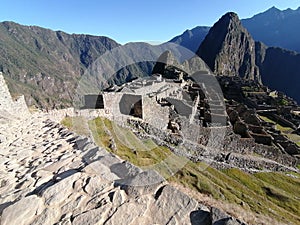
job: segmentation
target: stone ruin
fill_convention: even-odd
[[[227,101],[213,89],[209,89],[204,83],[196,82],[188,77],[184,79],[168,79],[159,74],[155,74],[150,77],[137,79],[120,86],[112,86],[99,95],[101,108],[104,115],[122,125],[134,129],[137,134],[141,134],[146,131],[147,135],[158,137],[156,141],[161,144],[166,145],[179,155],[183,155],[194,161],[204,160],[218,168],[238,167],[247,171],[252,171],[264,169],[271,170],[295,170],[289,167],[297,166],[298,160],[294,156],[299,153],[293,144],[288,146],[281,142],[282,148],[278,147],[279,141],[271,134],[257,114],[255,108],[249,108],[243,101],[243,95],[235,91],[241,89],[243,81],[230,78],[234,85],[228,87],[225,97]],[[249,103],[252,99],[245,99],[250,106],[255,104]],[[272,161],[265,163],[262,157]],[[201,76],[210,75],[202,72]],[[222,89],[225,86],[220,81]],[[253,154],[260,156],[252,158]],[[243,103],[238,103],[234,99],[238,100]],[[176,144],[176,149],[171,145]]]
[[[205,127],[212,126],[222,126],[226,125],[227,117],[224,104],[222,104],[223,98],[219,98],[217,94],[211,94],[211,98],[209,102],[204,92],[205,84],[198,84],[190,79],[184,80],[164,79],[161,74],[156,74],[150,77],[137,79],[129,83],[124,84],[120,86],[114,86],[107,89],[101,94],[97,95],[84,95],[84,109],[100,109],[107,114],[107,117],[113,118],[117,121],[124,121],[127,119],[139,119],[163,130],[170,129],[174,131],[174,127],[179,126],[176,122],[176,117],[181,117]]]
[[[269,90],[268,88],[252,81],[236,80],[229,77],[221,77],[219,80],[222,86],[226,98],[231,100],[227,102],[227,112],[234,129],[235,133],[239,134],[243,138],[253,138],[256,143],[270,146],[274,145],[279,148],[282,152],[297,156],[300,154],[300,148],[295,143],[291,141],[283,134],[278,130],[275,129],[275,124],[263,120],[260,116],[266,117],[284,127],[290,128],[296,135],[297,131],[297,128],[300,124],[300,117],[292,112],[298,110],[298,105],[291,99],[282,94],[277,94],[277,92]],[[281,102],[285,102],[284,106]]]

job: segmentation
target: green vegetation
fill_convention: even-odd
[[[72,35],[62,32],[57,32],[38,27],[33,27],[24,26],[11,22],[0,22],[0,29],[1,36],[0,41],[0,47],[1,51],[0,58],[1,63],[0,68],[4,75],[9,86],[10,91],[13,95],[20,94],[24,95],[31,100],[30,103],[42,108],[54,108],[72,106],[74,92],[78,84],[78,79],[81,78],[80,71],[86,69],[90,63],[94,61],[106,51],[118,46],[116,42],[111,39],[104,37],[95,37],[83,35]],[[89,46],[83,44],[88,40],[92,40]],[[22,73],[22,79],[17,75]],[[94,84],[90,80],[89,85]],[[65,59],[67,53],[67,59]]]
[[[261,119],[267,122],[271,123],[275,125],[275,129],[276,129],[282,132],[283,133],[288,133],[293,131],[293,129],[292,128],[283,126],[279,124],[267,117],[263,116],[259,116]]]
[[[222,200],[230,203],[241,204],[245,209],[249,209],[254,212],[268,216],[283,221],[292,221],[296,224],[300,224],[300,204],[299,200],[300,196],[300,179],[290,177],[284,174],[278,173],[259,173],[252,175],[244,172],[238,169],[228,169],[223,171],[219,171],[210,167],[205,170],[200,169],[199,163],[194,163],[190,162],[174,176],[169,179],[174,182],[180,183],[187,187],[209,195],[218,200]]]
[[[296,134],[292,134],[293,129],[292,128],[283,126],[270,119],[269,118],[264,116],[260,116],[261,119],[267,122],[271,123],[275,125],[275,129],[280,130],[282,134],[286,135],[287,138],[295,143],[299,146],[300,146],[300,136]]]
[[[299,146],[300,146],[300,136],[296,134],[288,133],[286,135],[290,140],[294,142]]]
[[[259,87],[255,86],[243,86],[242,89],[242,91],[246,92],[257,93],[263,93],[260,89]]]
[[[286,133],[294,131],[293,130],[293,129],[289,127],[285,127],[279,124],[276,124],[275,128],[278,130],[279,130],[283,133]]]
[[[190,161],[186,161],[181,157],[168,158],[173,155],[168,148],[155,145],[152,140],[141,140],[131,131],[117,125],[113,122],[103,118],[97,118],[88,123],[96,143],[124,159],[140,167],[146,168],[150,167],[155,169],[172,183],[180,184],[188,188],[210,196],[215,199],[229,203],[238,204],[246,210],[250,210],[255,213],[267,216],[284,223],[300,224],[300,181],[299,174],[287,174],[276,172],[264,172],[253,174],[249,174],[238,169],[228,169],[220,171],[200,162],[196,163]],[[183,165],[173,176],[169,176],[172,169],[177,169],[179,164]],[[63,122],[68,125],[71,119],[67,119]],[[169,166],[163,165],[162,160]]]
[[[267,117],[263,116],[260,115],[259,117],[266,122],[274,124],[275,124],[277,123]]]
[[[80,116],[76,117],[65,117],[61,122],[61,124],[80,135],[82,135],[89,136],[90,134],[87,124],[87,122],[85,118]]]
[[[136,165],[140,167],[145,167],[156,164],[167,158],[171,153],[169,149],[165,147],[155,145],[152,140],[139,140],[130,130],[122,128],[118,126],[113,122],[107,119],[101,118],[96,118],[95,120],[89,121],[89,126],[95,140],[97,144],[118,155],[125,160],[127,160]],[[115,148],[112,148],[113,142],[116,144]]]
[[[279,105],[284,106],[289,104],[289,101],[285,99],[280,99],[278,103]]]

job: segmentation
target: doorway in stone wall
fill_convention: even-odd
[[[125,94],[124,94],[121,99],[119,103],[120,112],[125,115],[129,115],[132,116],[143,119],[143,112],[142,97],[141,95]]]

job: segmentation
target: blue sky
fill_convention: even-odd
[[[55,30],[62,30],[68,33],[82,33],[108,36],[120,43],[124,43],[132,41],[166,41],[188,29],[201,25],[213,25],[225,12],[232,11],[237,12],[240,18],[248,18],[273,6],[282,9],[290,8],[295,9],[300,6],[300,0],[212,0],[147,0],[149,1],[137,0],[89,0],[85,1],[69,0],[1,0],[1,6],[0,21],[12,21],[26,25],[36,25]]]

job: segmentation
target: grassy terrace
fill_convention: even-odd
[[[300,136],[296,134],[294,134],[290,133],[294,130],[292,128],[288,127],[281,126],[281,125],[272,120],[267,117],[263,116],[259,116],[261,119],[267,122],[275,124],[275,129],[279,130],[283,134],[290,140],[294,142],[299,146],[300,146]]]
[[[263,173],[249,174],[237,169],[231,169],[220,171],[208,166],[203,163],[195,163],[179,157],[173,157],[169,160],[172,155],[171,151],[167,148],[163,146],[156,146],[152,140],[141,140],[130,130],[119,127],[113,122],[103,118],[98,118],[88,122],[89,127],[98,145],[103,147],[124,159],[140,167],[145,168],[152,166],[172,183],[175,183],[185,187],[192,192],[201,193],[214,199],[227,203],[233,203],[247,211],[258,215],[264,215],[281,222],[285,224],[300,224],[300,179],[297,173],[292,176],[282,173]],[[68,127],[75,128],[80,128],[83,118],[79,118],[63,120],[63,124]],[[172,170],[180,163],[185,166],[171,176],[169,176]],[[161,161],[169,162],[168,168],[161,163]],[[245,221],[251,224],[256,224],[252,219]],[[227,210],[234,214],[232,208]],[[72,121],[78,125],[73,125]]]

